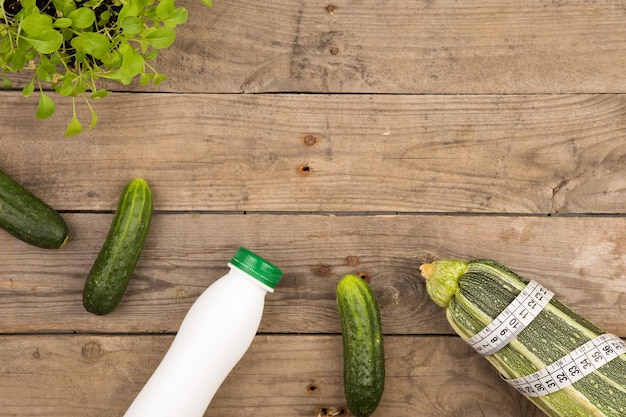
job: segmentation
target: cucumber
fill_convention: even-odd
[[[121,195],[108,234],[100,251],[88,275],[83,292],[83,305],[87,311],[96,315],[104,315],[113,311],[122,299],[134,269],[140,257],[150,225],[152,216],[152,196],[151,191],[146,181],[140,178],[135,178],[128,183]]]
[[[57,249],[65,245],[68,239],[68,228],[64,220],[57,212],[44,202],[4,173],[0,171],[0,227],[15,237],[34,246],[46,249]]]
[[[468,339],[481,331],[511,303],[526,286],[528,281],[499,263],[489,260],[476,260],[468,262],[449,258],[422,265],[421,272],[426,281],[427,292],[433,301],[440,306],[446,308],[446,316],[453,329],[464,339]],[[549,302],[527,326],[501,349],[485,357],[500,373],[506,380],[526,377],[546,368],[554,362],[606,332],[553,297]],[[626,417],[626,354],[621,354],[572,384],[558,391],[540,396],[526,396],[548,416],[557,417]]]
[[[336,297],[340,321],[342,326],[344,390],[349,411],[356,417],[368,417],[375,411],[379,404],[384,390],[385,364],[382,329],[379,310],[371,288],[363,279],[356,275],[348,274],[341,279],[337,286]]]

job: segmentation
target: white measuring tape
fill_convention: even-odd
[[[470,338],[464,340],[468,343],[482,356],[487,356],[496,352],[505,346],[527,326],[543,309],[547,305],[554,294],[533,280],[527,284],[527,285],[518,295],[493,321],[477,334]]]
[[[626,343],[616,335],[610,334],[603,334],[593,339],[539,371],[524,377],[506,381],[524,395],[532,397],[537,397],[553,393],[567,387],[600,368],[605,364],[626,352]]]

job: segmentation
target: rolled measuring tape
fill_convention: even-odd
[[[464,340],[468,343],[482,356],[488,356],[496,352],[505,346],[525,328],[531,323],[549,302],[554,294],[533,280],[528,283],[527,285],[518,295],[493,321],[477,334],[470,338]]]

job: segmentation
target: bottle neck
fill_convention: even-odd
[[[245,278],[269,293],[273,293],[274,289],[264,284],[252,276],[243,271],[230,263],[228,263],[230,270],[229,274],[230,274]]]

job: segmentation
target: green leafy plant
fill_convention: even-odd
[[[167,77],[156,70],[150,63],[158,56],[159,51],[169,47],[175,40],[175,27],[186,22],[188,14],[187,9],[175,6],[175,0],[0,0],[0,68],[3,88],[11,88],[13,84],[7,74],[28,71],[33,75],[22,89],[23,96],[28,97],[35,93],[39,95],[39,103],[36,113],[38,119],[48,118],[56,111],[56,104],[49,92],[53,91],[64,97],[69,97],[72,101],[73,114],[65,132],[67,136],[80,133],[83,129],[76,112],[77,97],[83,99],[92,114],[90,128],[94,127],[99,119],[90,101],[108,96],[111,91],[98,87],[98,80],[107,79],[126,85],[138,77],[142,86],[157,85]],[[211,0],[202,0],[207,6],[211,6]]]

